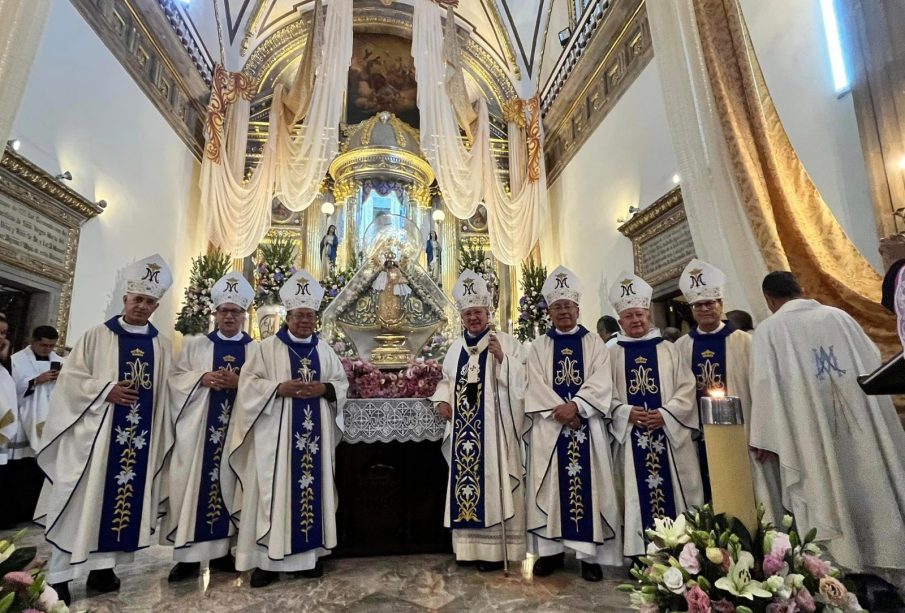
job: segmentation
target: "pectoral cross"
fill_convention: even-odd
[[[302,382],[307,383],[313,382],[317,373],[312,369],[310,368],[311,360],[307,358],[302,358],[300,362],[301,366],[298,370],[299,376]]]

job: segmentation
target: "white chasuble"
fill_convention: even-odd
[[[226,369],[239,374],[247,356],[255,344],[244,332],[235,340],[221,338],[215,333],[186,339],[183,350],[175,360],[168,379],[170,410],[174,423],[175,438],[173,450],[167,460],[164,472],[169,484],[168,512],[162,523],[161,543],[175,546],[174,559],[180,562],[201,562],[219,558],[228,554],[235,539],[235,527],[230,520],[220,486],[220,474],[228,427],[235,402],[236,390],[215,390],[201,385],[201,379],[208,372]]]
[[[450,467],[443,524],[452,530],[453,549],[458,560],[503,561],[502,522],[505,517],[507,554],[509,560],[522,561],[526,556],[524,500],[525,473],[522,440],[524,432],[524,367],[522,361],[522,345],[509,334],[495,332],[505,355],[501,363],[495,363],[484,341],[487,333],[474,338],[460,337],[452,343],[443,362],[443,377],[432,397],[433,402],[445,401],[453,408],[453,419],[447,423],[442,448],[443,454]],[[469,383],[469,358],[472,352],[477,370]]]
[[[602,339],[580,326],[572,333],[571,345],[555,349],[564,340],[545,335],[532,342],[527,363],[527,390],[524,409],[531,423],[527,437],[528,451],[527,525],[529,533],[529,550],[535,555],[548,556],[570,548],[578,559],[590,563],[617,565],[622,564],[621,515],[617,482],[614,478],[610,440],[606,427],[612,391],[609,357]],[[574,401],[579,407],[580,428],[573,429],[552,418],[552,408],[569,400]],[[556,391],[563,383],[571,384],[565,396]]]
[[[655,330],[643,338],[633,339],[620,335],[618,343],[609,349],[614,387],[610,428],[614,438],[614,453],[619,468],[624,494],[624,555],[629,556],[644,555],[646,548],[643,530],[653,527],[652,519],[663,516],[674,517],[691,507],[702,504],[704,497],[696,444],[700,428],[698,411],[695,405],[695,381],[673,344],[662,340]],[[633,426],[628,420],[633,405],[659,412],[665,425],[654,430]]]
[[[12,459],[17,459],[34,457],[44,428],[51,394],[56,384],[55,382],[49,382],[30,388],[30,382],[42,374],[49,371],[52,363],[64,363],[63,359],[52,351],[47,360],[38,360],[29,346],[11,356],[13,378],[15,379],[18,398],[20,427]]]
[[[0,465],[4,465],[8,462],[11,451],[10,446],[12,442],[16,440],[19,428],[18,413],[18,404],[15,381],[3,366],[0,366]]]
[[[220,467],[223,498],[238,529],[235,557],[237,570],[260,569],[289,572],[313,569],[319,557],[328,555],[337,542],[335,518],[337,499],[334,480],[335,447],[341,439],[342,415],[348,384],[341,362],[328,343],[314,336],[313,341],[287,344],[288,334],[284,330],[250,349],[240,376],[239,389],[227,436],[226,462]],[[298,378],[332,384],[336,398],[335,403],[324,398],[312,399],[302,408],[301,400],[276,396],[280,382]]]
[[[879,352],[857,323],[847,313],[812,300],[796,299],[786,303],[755,330],[752,357],[752,419],[750,435],[752,446],[774,452],[779,456],[783,505],[793,513],[801,534],[816,528],[816,537],[841,566],[851,570],[905,569],[905,435],[889,396],[866,396],[857,384],[856,376],[874,371],[881,363]]]
[[[722,354],[704,348],[695,355],[695,336],[686,335],[678,339],[675,345],[695,379],[698,399],[709,390],[718,389],[726,395],[738,397],[742,408],[746,431],[750,436],[751,413],[750,362],[752,337],[749,333],[734,328],[724,336],[724,349]],[[756,501],[764,507],[766,519],[779,526],[784,513],[781,500],[778,464],[774,457],[762,463],[755,460],[753,452],[749,452]],[[714,336],[724,331],[727,324],[723,324],[714,332]],[[714,353],[721,355],[725,363],[719,363]],[[703,337],[711,336],[706,333],[698,332]]]
[[[47,541],[53,546],[48,581],[54,583],[68,581],[96,569],[111,568],[117,563],[131,561],[134,551],[150,546],[166,492],[166,484],[160,475],[164,460],[172,445],[172,426],[167,411],[165,377],[170,365],[170,343],[149,324],[147,333],[126,332],[117,318],[88,330],[76,343],[59,376],[49,404],[48,414],[36,460],[47,477],[37,507],[35,521],[44,526]],[[132,382],[140,401],[130,406],[113,405],[105,400],[113,385],[124,380]]]

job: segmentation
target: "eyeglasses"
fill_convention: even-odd
[[[568,304],[564,305],[554,305],[549,307],[549,312],[568,312],[577,310],[579,306],[572,304]]]
[[[225,315],[230,315],[236,317],[238,317],[246,313],[245,311],[240,309],[222,308],[217,308],[216,311],[218,314]]]
[[[703,301],[692,304],[692,309],[696,311],[711,310],[715,309],[719,303],[718,301]]]

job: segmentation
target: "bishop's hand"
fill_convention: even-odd
[[[290,379],[292,380],[285,381],[279,384],[277,391],[277,395],[283,397],[301,397],[303,387],[305,384],[299,379]]]
[[[552,417],[557,421],[564,424],[569,425],[576,423],[578,414],[578,406],[574,401],[570,401],[563,404],[558,405],[552,408]]]
[[[137,402],[139,398],[138,393],[134,390],[129,382],[125,381],[118,381],[113,387],[106,397],[107,402],[117,405],[129,406]]]
[[[491,333],[490,338],[488,344],[488,348],[489,352],[493,355],[497,362],[502,362],[505,356],[503,351],[499,340],[495,334]]]
[[[628,420],[631,424],[639,426],[646,427],[647,423],[647,415],[648,411],[642,407],[632,406]]]
[[[212,371],[204,374],[201,379],[201,385],[218,391],[224,388],[219,371]]]
[[[222,389],[229,389],[234,390],[238,388],[239,378],[239,373],[233,370],[222,369],[218,371],[220,384]]]
[[[449,421],[452,417],[452,408],[450,404],[442,401],[437,404],[436,408],[437,414],[443,419]]]

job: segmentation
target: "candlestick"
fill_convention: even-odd
[[[737,518],[754,535],[757,528],[757,512],[743,415],[739,398],[731,396],[724,396],[722,390],[713,390],[710,395],[700,398],[700,414],[704,435],[714,512]]]

